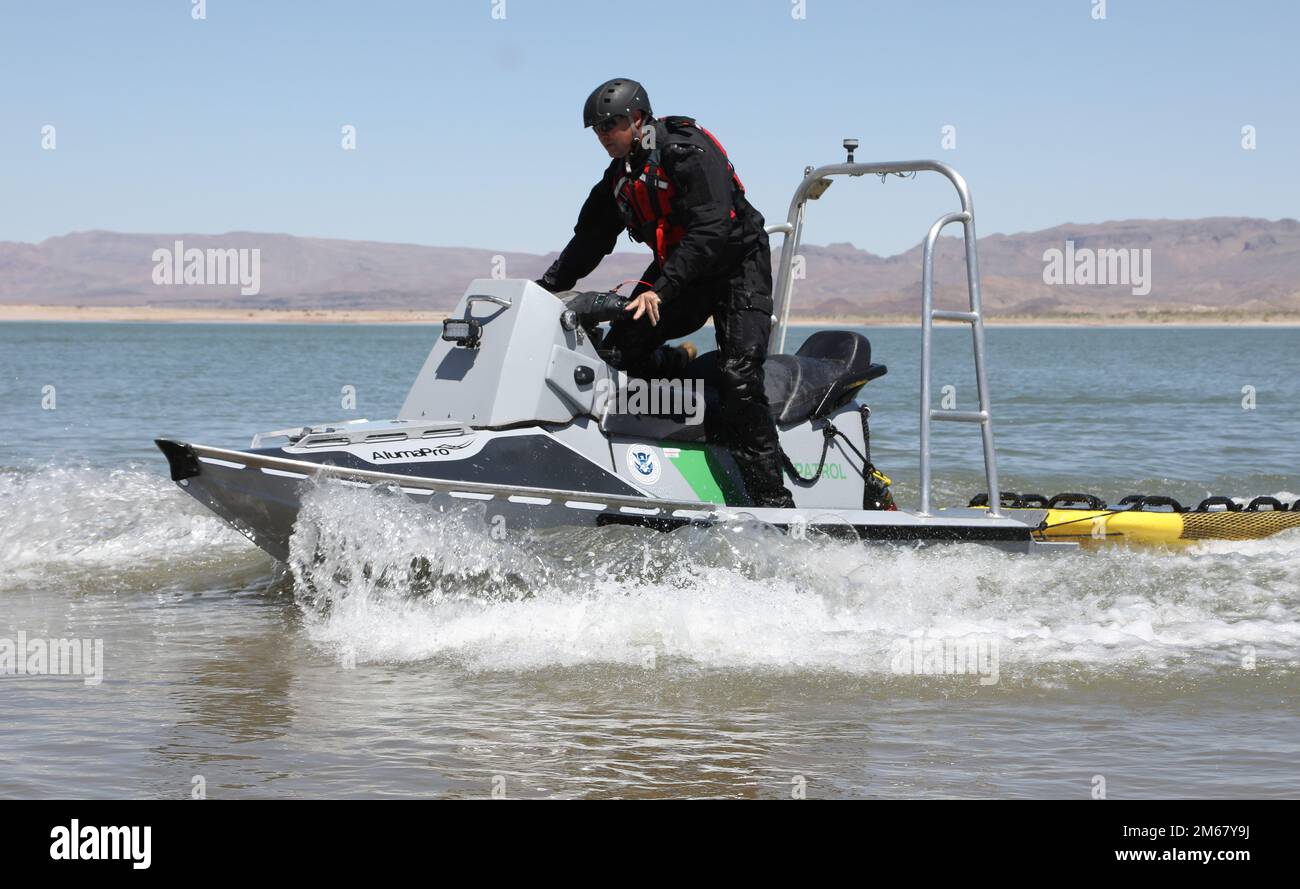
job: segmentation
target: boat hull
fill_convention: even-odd
[[[689,524],[704,525],[749,520],[770,524],[798,539],[808,534],[871,542],[914,544],[972,542],[1017,551],[1032,551],[1052,545],[1034,537],[1045,511],[1023,510],[1015,518],[990,516],[986,510],[961,508],[924,516],[904,511],[872,511],[815,507],[791,509],[728,507],[708,503],[660,500],[640,495],[618,495],[533,488],[519,488],[435,479],[333,466],[160,439],[157,444],[168,459],[175,483],[277,560],[288,561],[290,540],[306,488],[328,481],[365,488],[386,487],[438,510],[458,510],[474,503],[482,504],[484,520],[513,532],[549,528],[631,525],[669,531]]]

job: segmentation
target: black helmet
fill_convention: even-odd
[[[584,127],[590,127],[604,120],[621,115],[631,118],[633,112],[639,110],[647,117],[651,116],[651,105],[645,90],[638,82],[624,77],[607,81],[593,91],[585,102],[583,111]]]

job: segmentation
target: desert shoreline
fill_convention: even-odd
[[[0,322],[163,323],[248,324],[395,324],[437,325],[450,315],[448,311],[389,309],[264,309],[155,306],[60,306],[0,304]],[[1276,313],[1159,312],[1121,315],[1037,316],[991,316],[986,319],[986,326],[1091,327],[1118,326],[1241,326],[1300,327],[1300,315]],[[837,326],[918,326],[919,318],[893,315],[827,316],[799,315],[791,318],[792,325]]]

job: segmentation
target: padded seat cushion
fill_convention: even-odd
[[[828,414],[850,399],[863,384],[887,373],[887,367],[871,363],[871,347],[867,337],[852,331],[818,331],[807,339],[794,355],[769,355],[764,364],[765,388],[772,416],[780,427],[798,424],[812,417]],[[662,439],[694,440],[703,437],[703,424],[686,425],[681,417],[643,417],[610,415],[605,425],[611,433]],[[719,410],[720,352],[712,351],[700,355],[687,366],[682,378],[703,380],[707,416]]]

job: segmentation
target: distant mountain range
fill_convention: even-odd
[[[0,242],[0,303],[47,305],[446,310],[452,306],[471,279],[495,275],[536,278],[557,256],[373,242],[336,240],[244,232],[215,235],[129,234],[93,230],[51,238],[40,243]],[[1068,224],[1041,231],[981,237],[979,251],[985,304],[990,316],[1101,314],[1172,312],[1300,313],[1300,223],[1292,219],[1210,218],[1194,220],[1133,220],[1081,225]],[[920,247],[887,258],[841,243],[802,247],[804,279],[796,282],[796,314],[831,316],[915,315],[919,309]],[[245,295],[237,283],[167,284],[154,251],[174,251],[177,240],[188,250],[259,249],[260,293]],[[1093,250],[1149,251],[1149,289],[1129,283],[1088,284],[1083,266]],[[939,303],[954,308],[964,301],[961,240],[944,237],[937,250]],[[585,282],[594,288],[641,276],[649,254],[618,251]],[[1059,283],[1045,283],[1044,276],[1051,250],[1074,263]],[[1116,271],[1116,254],[1109,254],[1110,270]],[[1105,253],[1097,265],[1104,277]]]

